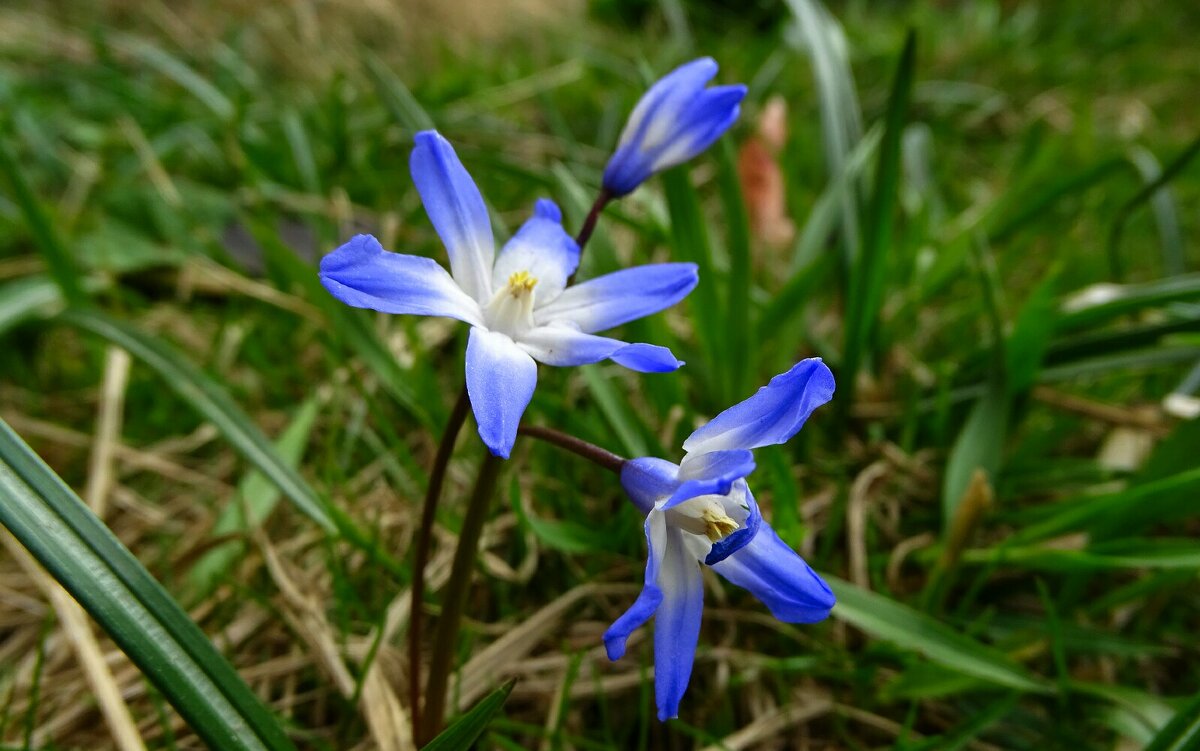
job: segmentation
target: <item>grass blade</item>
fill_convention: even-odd
[[[844,173],[852,151],[862,137],[862,117],[849,60],[848,46],[841,25],[818,0],[787,0],[797,22],[798,40],[810,58],[820,106],[821,130],[831,180]],[[848,254],[856,253],[859,245],[859,220],[862,198],[858,180],[852,180],[838,196],[845,248]]]
[[[907,35],[897,68],[887,111],[872,197],[866,214],[861,252],[851,267],[846,316],[846,334],[843,364],[840,381],[844,384],[841,402],[843,413],[853,404],[856,377],[874,338],[878,314],[881,306],[888,263],[885,253],[891,242],[894,213],[900,178],[901,138],[907,117],[915,71],[916,35],[911,29]]]
[[[686,303],[697,322],[696,329],[705,358],[706,371],[715,375],[724,372],[714,366],[724,359],[719,356],[722,351],[724,326],[720,299],[708,231],[698,197],[690,179],[687,166],[670,169],[662,175],[670,218],[672,249],[672,259],[676,261],[690,261],[698,266],[700,283],[689,297]],[[720,378],[715,394],[725,394],[725,379]]]
[[[4,137],[0,136],[0,169],[12,189],[14,196],[51,276],[61,291],[64,298],[71,304],[84,304],[87,299],[74,261],[38,198],[34,193]]]
[[[1200,748],[1200,693],[1185,706],[1179,710],[1171,721],[1156,735],[1151,743],[1146,747],[1146,751],[1195,751]]]
[[[1107,244],[1107,251],[1112,272],[1117,279],[1121,278],[1123,271],[1119,253],[1119,247],[1125,225],[1134,210],[1143,204],[1154,199],[1161,189],[1172,181],[1200,152],[1200,137],[1197,137],[1152,180],[1148,181],[1141,190],[1119,208],[1111,224]],[[1172,262],[1168,258],[1168,266]]]
[[[295,749],[272,714],[257,698],[228,663],[162,587],[62,481],[4,422],[0,422],[0,521],[92,615],[210,747],[240,751],[281,751]]]
[[[54,309],[62,306],[62,295],[59,286],[49,279],[41,275],[35,275],[12,281],[0,288],[0,335],[23,321],[33,317],[40,312]]]
[[[308,483],[282,458],[259,428],[215,381],[167,344],[101,312],[70,309],[61,316],[63,321],[101,337],[121,347],[159,373],[170,387],[217,428],[244,457],[283,491],[299,510],[328,532],[335,534],[337,527],[322,501]]]
[[[517,679],[512,679],[481,700],[469,711],[454,722],[422,749],[422,751],[468,751],[474,743],[486,730],[493,717],[501,710]]]
[[[841,579],[825,575],[838,600],[832,615],[875,637],[922,654],[931,660],[960,673],[984,680],[992,684],[1034,693],[1047,693],[1051,690],[1044,681],[1035,677],[1003,653],[956,631],[943,623],[892,599],[859,587]]]
[[[436,126],[432,119],[409,90],[382,60],[375,55],[368,53],[364,58],[364,65],[375,86],[381,101],[396,122],[411,132],[432,129]]]
[[[247,531],[260,525],[271,513],[277,504],[281,490],[259,471],[252,471],[239,483],[236,494],[221,512],[210,533],[214,537],[221,537]],[[211,549],[195,563],[188,575],[194,596],[201,598],[205,597],[245,550],[244,542],[231,540]],[[301,405],[296,415],[275,444],[276,450],[289,467],[295,468],[302,455],[319,411],[319,403],[311,398]]]
[[[750,389],[749,376],[756,370],[750,355],[756,351],[750,317],[751,267],[751,241],[748,215],[736,167],[734,152],[730,139],[724,139],[717,152],[719,170],[718,178],[724,213],[728,226],[726,248],[729,258],[729,269],[727,289],[727,314],[725,318],[725,328],[728,351],[723,361],[728,371],[726,380],[730,390],[724,395],[731,401]]]

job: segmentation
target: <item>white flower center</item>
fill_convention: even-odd
[[[526,270],[511,273],[505,286],[497,291],[485,309],[485,322],[489,329],[515,338],[533,327],[534,290],[539,281]]]
[[[692,534],[705,537],[712,543],[716,543],[734,532],[742,525],[730,516],[725,507],[722,496],[708,495],[691,499],[666,511],[668,523]]]

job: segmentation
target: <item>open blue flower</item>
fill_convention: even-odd
[[[726,579],[752,592],[780,621],[811,624],[827,617],[836,600],[828,585],[764,522],[744,477],[754,470],[753,448],[786,442],[797,432],[816,408],[830,400],[834,391],[834,376],[818,357],[799,362],[748,399],[728,409],[694,432],[683,444],[686,454],[680,465],[648,456],[626,462],[620,480],[635,505],[646,515],[645,530],[649,550],[643,590],[632,606],[609,627],[603,638],[610,660],[622,658],[627,637],[654,615],[655,686],[659,720],[675,717],[691,673],[702,617],[703,585],[699,563],[710,565]]]
[[[390,313],[450,317],[472,325],[466,353],[466,384],[481,438],[495,456],[509,457],[521,417],[536,387],[536,361],[555,366],[582,365],[608,359],[640,372],[670,372],[683,365],[666,348],[647,344],[631,344],[593,334],[665,309],[685,297],[699,281],[694,263],[655,264],[629,268],[567,288],[567,282],[578,266],[581,250],[561,226],[561,211],[552,201],[540,199],[531,217],[496,255],[490,222],[483,198],[449,143],[435,131],[417,133],[410,163],[413,180],[430,219],[449,253],[450,273],[430,258],[387,252],[372,235],[358,235],[321,259],[320,280],[333,296],[348,305]]]
[[[621,134],[617,149],[607,164],[603,177],[603,186],[613,198],[626,195],[653,174],[685,162],[706,149],[730,127],[739,115],[740,104],[747,91],[744,85],[705,87],[718,71],[717,63],[707,56],[682,65],[655,83],[642,97],[633,110]]]

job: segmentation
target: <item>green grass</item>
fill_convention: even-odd
[[[822,355],[839,378],[839,393],[787,447],[759,452],[754,494],[784,538],[833,581],[841,603],[826,624],[778,625],[750,596],[711,577],[697,666],[678,721],[655,722],[648,640],[611,665],[599,645],[604,628],[637,594],[644,551],[639,518],[606,473],[542,444],[521,443],[505,468],[469,603],[451,695],[463,710],[518,679],[483,748],[698,749],[789,716],[771,736],[784,748],[1193,748],[1200,716],[1196,423],[1166,412],[1165,399],[1191,395],[1200,354],[1200,111],[1194,106],[1196,14],[1169,0],[1097,8],[1089,2],[835,3],[855,83],[829,73],[836,44],[800,45],[788,19],[815,7],[801,0],[775,10],[738,14],[700,3],[655,3],[638,22],[619,27],[548,4],[529,19],[471,9],[440,17],[406,4],[387,10],[298,2],[248,14],[233,3],[100,3],[80,10],[20,1],[0,9],[0,416],[83,496],[103,407],[125,398],[104,522],[216,644],[302,749],[376,748],[407,699],[404,630],[412,534],[438,434],[460,385],[465,326],[345,309],[316,283],[314,259],[356,231],[372,231],[391,249],[444,257],[407,174],[412,132],[434,123],[453,143],[490,204],[499,238],[515,231],[538,196],[554,197],[578,227],[625,115],[649,78],[698,53],[721,62],[720,81],[751,84],[742,122],[709,154],[654,181],[604,214],[581,276],[648,261],[693,259],[704,268],[700,289],[672,312],[624,326],[622,337],[668,345],[690,365],[675,376],[636,375],[611,366],[543,371],[528,417],[623,453],[676,454],[692,428],[803,356]],[[0,557],[0,745],[16,748],[101,748],[113,745],[71,649],[34,579]],[[779,156],[796,241],[777,248],[757,239],[743,205],[736,158],[769,97],[788,102],[788,141]],[[112,670],[149,749],[195,748],[199,740],[169,704],[181,700],[117,661]],[[435,540],[431,619],[482,448],[469,425],[452,464]],[[128,382],[102,383],[106,348],[115,344],[135,357]],[[1081,293],[1111,282],[1125,285],[1103,298]]]

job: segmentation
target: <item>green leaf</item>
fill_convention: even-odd
[[[1018,314],[1005,343],[1005,384],[1008,395],[1021,395],[1036,383],[1041,365],[1055,331],[1057,308],[1054,292],[1057,273],[1057,267],[1043,279],[1028,297]]]
[[[62,306],[63,301],[59,286],[46,277],[41,275],[33,275],[12,281],[0,287],[0,335],[23,321]]]
[[[122,49],[147,67],[170,79],[193,95],[197,100],[201,102],[223,123],[233,120],[236,110],[231,100],[215,85],[200,75],[183,61],[142,38],[129,35],[118,35],[115,40]]]
[[[695,329],[703,350],[708,373],[725,375],[716,365],[724,360],[721,355],[727,329],[724,311],[718,293],[719,288],[707,226],[698,196],[691,182],[686,165],[666,171],[662,176],[670,218],[670,233],[673,260],[694,262],[698,267],[700,283],[687,299],[686,304],[696,323]],[[717,382],[717,394],[723,393],[724,379]]]
[[[298,288],[303,297],[322,310],[328,321],[336,342],[342,343],[362,360],[379,379],[382,386],[425,427],[432,430],[440,429],[440,422],[422,402],[412,384],[413,373],[404,369],[380,341],[378,336],[369,326],[362,311],[350,308],[331,296],[321,283],[317,271],[282,242],[277,231],[273,230],[267,223],[247,217],[247,225],[262,248],[269,267],[277,271]]]
[[[0,419],[0,522],[33,554],[59,583],[86,609],[210,747],[238,751],[294,751],[294,747],[275,718],[164,589],[71,490],[5,423]]]
[[[515,677],[492,692],[461,717],[456,720],[421,750],[424,751],[468,751],[479,737],[484,733],[492,719],[502,708],[516,682]]]
[[[1146,185],[1117,210],[1112,220],[1107,243],[1107,252],[1114,277],[1120,278],[1123,270],[1119,254],[1120,243],[1126,223],[1135,210],[1145,203],[1152,202],[1161,195],[1160,191],[1180,174],[1190,161],[1200,153],[1200,137],[1196,137],[1167,167],[1151,177],[1145,169],[1141,170],[1146,180]],[[1169,272],[1177,273],[1182,263],[1181,249],[1168,249],[1168,240],[1164,236],[1164,260]]]
[[[1061,330],[1068,331],[1096,327],[1117,317],[1138,312],[1146,309],[1162,307],[1175,302],[1190,302],[1200,299],[1200,274],[1192,273],[1139,284],[1115,285],[1106,285],[1094,302],[1075,303],[1062,317]],[[1071,299],[1081,299],[1077,296]]]
[[[615,549],[614,538],[624,532],[624,524],[618,529],[616,525],[610,524],[600,527],[576,522],[568,519],[560,520],[544,519],[530,512],[522,503],[518,476],[511,479],[509,492],[510,502],[514,512],[521,523],[529,528],[537,538],[550,547],[567,553],[578,554],[585,554],[609,551]]]
[[[619,395],[611,380],[604,375],[600,365],[587,365],[579,368],[600,410],[616,434],[627,454],[634,457],[652,455],[636,418],[625,399]]]
[[[871,348],[883,299],[885,282],[890,264],[886,254],[891,244],[895,210],[901,175],[901,140],[906,121],[915,73],[916,33],[909,29],[896,71],[886,114],[873,191],[868,209],[863,218],[862,247],[851,266],[846,312],[844,356],[841,381],[843,388],[840,404],[844,416],[853,403],[856,377]]]
[[[273,511],[281,494],[278,486],[258,471],[251,471],[239,484],[235,495],[221,512],[210,533],[214,537],[222,537],[251,530],[260,525]],[[209,593],[245,551],[245,544],[237,540],[230,540],[213,548],[197,561],[188,573],[193,596],[203,598]],[[296,415],[275,444],[275,449],[286,464],[293,469],[297,466],[307,444],[311,430],[319,411],[319,404],[314,398],[301,405]]]
[[[862,116],[849,59],[849,49],[842,26],[819,0],[788,0],[788,5],[796,19],[795,34],[789,40],[794,47],[799,47],[810,58],[818,101],[825,158],[832,180],[846,172],[853,151],[862,137]],[[845,249],[848,254],[856,253],[859,244],[861,201],[858,178],[854,178],[837,195]]]
[[[1188,704],[1178,711],[1173,718],[1154,738],[1144,751],[1195,751],[1200,748],[1200,694],[1196,695]]]
[[[727,350],[722,362],[727,371],[727,401],[731,402],[750,389],[749,376],[755,369],[750,355],[757,352],[753,340],[755,332],[750,323],[751,261],[751,242],[749,221],[736,166],[736,160],[730,139],[725,139],[716,151],[719,169],[718,176],[724,216],[728,225],[726,247],[729,257],[729,273],[727,277],[727,312],[724,323],[727,335]]]
[[[984,394],[973,406],[962,429],[951,450],[947,462],[942,488],[943,526],[948,529],[956,514],[977,469],[983,469],[993,487],[1002,461],[1003,448],[1008,426],[1010,400],[1002,384],[991,382]]]
[[[1032,675],[1002,652],[958,632],[943,623],[905,605],[835,577],[824,575],[839,601],[832,612],[833,616],[858,628],[870,635],[924,655],[929,659],[953,670],[994,684],[1033,693],[1050,693],[1051,689],[1043,680]]]
[[[60,316],[63,321],[101,337],[121,347],[160,374],[172,389],[218,429],[242,456],[279,487],[301,512],[308,516],[327,532],[335,533],[338,528],[322,501],[298,472],[287,464],[258,427],[216,382],[171,346],[99,311],[70,309]]]
[[[365,67],[376,88],[380,101],[398,124],[413,133],[434,128],[434,122],[410,91],[381,59],[372,53],[367,53],[364,58]]]

